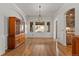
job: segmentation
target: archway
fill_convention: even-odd
[[[72,41],[75,33],[75,8],[71,8],[73,9],[69,9],[66,13],[66,42],[67,46],[70,46],[71,48],[71,53],[73,49],[72,47],[73,43]]]

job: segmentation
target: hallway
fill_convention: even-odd
[[[27,39],[25,44],[21,45],[21,46],[16,48],[16,49],[10,51],[10,50],[4,55],[9,56],[30,56],[28,55],[33,56],[55,56],[56,54],[55,55],[56,51],[56,48],[55,50],[56,46],[55,41],[54,42],[52,38],[46,39],[48,38],[40,39],[36,39],[30,38],[28,39]]]
[[[0,4],[1,14],[2,15],[3,13],[3,16],[0,16],[0,27],[1,25],[0,31],[1,29],[0,34],[0,55],[3,56],[1,55],[8,56],[70,56],[79,55],[79,51],[78,53],[79,47],[79,27],[78,29],[79,23],[79,7],[78,9],[77,4],[73,4],[57,3],[32,3],[34,4],[30,3],[29,4],[27,3],[17,3],[11,4],[7,3],[9,4]],[[10,11],[10,13],[7,12],[6,9]]]

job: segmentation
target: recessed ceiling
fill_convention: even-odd
[[[54,17],[56,13],[63,4],[61,3],[17,3],[17,5],[26,15],[27,16],[38,16],[39,14],[39,4],[41,6],[40,11],[41,16],[50,16]]]

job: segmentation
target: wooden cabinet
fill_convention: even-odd
[[[25,32],[24,28],[25,30],[25,25],[24,21],[19,19],[15,17],[9,17],[9,22],[8,26],[9,24],[8,33],[8,47],[9,49],[13,49],[17,47],[23,43],[25,42]],[[21,26],[21,25],[22,25],[23,26]],[[22,27],[22,30],[21,28]]]
[[[66,36],[66,41],[67,45],[72,45],[72,41],[74,34],[73,32],[69,32],[71,33],[67,33]]]
[[[73,40],[72,41],[72,55],[75,56],[79,56],[79,36],[74,36]]]

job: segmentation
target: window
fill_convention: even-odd
[[[47,32],[50,32],[50,22],[47,22],[47,26],[48,28]]]
[[[44,22],[36,22],[35,25],[35,32],[44,32],[45,30],[45,26]]]
[[[33,32],[33,22],[30,22],[30,32]]]
[[[33,23],[34,22],[30,22],[30,32],[34,32],[32,31],[37,32],[45,32],[45,29],[48,29],[47,30],[47,32],[50,32],[50,21],[49,23],[48,21],[46,26],[45,25],[45,22],[35,22],[35,26]],[[46,27],[48,28],[45,28],[45,27],[48,26]],[[34,31],[33,29],[34,27]]]

